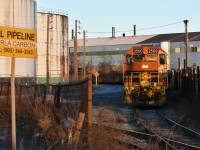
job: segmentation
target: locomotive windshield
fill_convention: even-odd
[[[156,61],[156,55],[148,55],[147,58],[148,61]]]
[[[138,61],[143,61],[144,59],[144,55],[134,55],[133,58],[133,60]]]

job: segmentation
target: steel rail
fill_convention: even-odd
[[[117,139],[115,138],[114,140],[121,144],[128,149],[137,149],[144,150],[142,149],[146,150],[148,149],[143,148],[137,144],[128,142],[123,140]]]
[[[158,138],[162,141],[173,149],[177,150],[177,149],[167,141],[170,141],[161,136],[155,133],[147,127],[135,116],[137,120],[139,123],[140,124],[149,132],[156,136]]]
[[[99,124],[95,122],[92,122],[93,125],[98,126],[103,126],[103,127],[115,130],[128,135],[133,135],[138,136],[139,135],[145,137],[155,137],[155,135],[142,132],[136,131],[125,130],[120,128],[118,128],[108,125]]]
[[[136,115],[136,114],[135,112],[135,117],[142,126],[148,131],[159,138],[160,139],[164,141],[162,142],[164,142],[170,146],[171,148],[176,149],[173,145],[172,145],[169,143],[175,144],[186,147],[186,148],[200,150],[200,147],[198,147],[194,145],[189,144],[174,140],[163,137],[159,135],[158,135],[145,126],[142,122],[141,124],[141,120],[140,122],[138,118]]]
[[[95,126],[100,126],[106,128],[110,130],[113,130],[117,132],[122,133],[126,135],[129,135],[137,138],[148,139],[150,138],[148,137],[155,138],[157,137],[154,135],[141,132],[135,131],[126,130],[119,128],[114,127],[109,125],[99,124],[95,122],[93,122],[91,123]],[[145,149],[141,147],[136,143],[137,144],[133,143],[132,143],[116,138],[114,138],[114,140],[120,143],[126,147],[130,149],[134,147],[135,149],[136,147],[142,149],[140,150]]]
[[[178,141],[170,139],[165,138],[165,140],[169,140],[168,141],[176,144],[179,145],[186,147],[190,149],[194,149],[192,150],[196,149],[194,150],[200,150],[200,147],[199,147],[185,143]]]
[[[189,131],[196,135],[196,136],[200,137],[200,133],[199,133],[195,131],[180,124],[174,121],[167,117],[159,111],[157,110],[158,115],[159,114],[167,120],[180,127],[187,131]]]
[[[136,136],[134,137],[148,139],[151,137],[152,138],[158,138],[163,141],[163,142],[171,147],[171,148],[176,149],[172,144],[175,144],[180,145],[186,147],[190,149],[193,149],[200,150],[200,148],[196,146],[185,143],[178,141],[166,138],[165,138],[154,133],[139,121],[138,121],[147,131],[151,133],[152,134],[137,131],[133,131],[127,130],[122,129],[107,125],[99,124],[95,122],[91,123],[95,126],[102,126],[106,128],[114,130],[119,132],[122,133],[129,135]],[[134,144],[132,144],[118,139],[116,139],[120,142],[124,144],[136,146],[139,146]]]

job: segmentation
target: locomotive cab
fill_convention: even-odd
[[[125,63],[124,64],[124,98],[125,102],[129,104],[140,105],[161,105],[165,103],[166,102],[165,93],[166,90],[168,85],[167,86],[168,81],[167,76],[168,78],[167,71],[167,56],[166,52],[159,47],[153,46],[141,46],[137,47],[133,47],[131,48],[125,53],[124,58]]]

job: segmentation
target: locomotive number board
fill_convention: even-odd
[[[143,49],[133,49],[133,53],[136,54],[143,54]]]
[[[150,54],[154,54],[158,53],[159,50],[157,49],[148,49],[148,53]]]

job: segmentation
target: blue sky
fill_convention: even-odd
[[[177,33],[185,31],[185,27],[183,21],[185,19],[189,20],[188,27],[188,32],[193,32],[200,31],[200,18],[199,20],[200,13],[199,9],[200,5],[200,0],[122,0],[69,0],[37,0],[37,8],[50,8],[64,10],[68,12],[69,22],[69,32],[74,28],[75,20],[80,20],[81,23],[79,31],[82,32],[83,30],[87,31],[87,38],[100,37],[110,37],[111,35],[112,27],[115,27],[116,36],[120,36],[124,33],[128,36],[133,35],[133,25],[136,24],[137,35],[161,34],[166,33]]]

